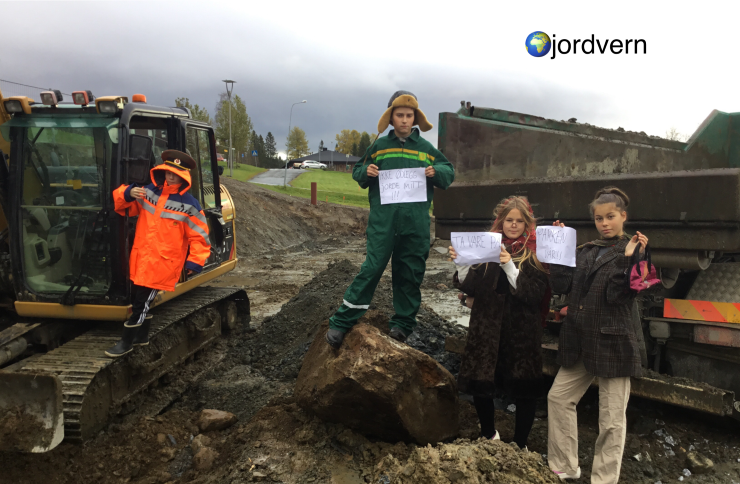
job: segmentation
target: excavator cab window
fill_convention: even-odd
[[[186,131],[188,152],[195,159],[199,166],[198,173],[192,173],[193,183],[193,190],[197,190],[198,194],[193,193],[200,203],[204,210],[217,207],[215,185],[212,167],[212,154],[210,140],[210,135],[207,129],[195,126],[188,126]]]
[[[108,227],[104,213],[104,198],[107,194],[107,171],[114,148],[118,142],[118,130],[110,120],[106,126],[99,119],[86,126],[86,121],[71,118],[48,122],[43,126],[28,126],[22,130],[22,181],[21,206],[23,265],[26,283],[31,290],[38,293],[64,293],[74,286],[80,293],[105,294],[110,284],[110,244]]]
[[[156,118],[148,118],[140,116],[134,116],[129,125],[130,133],[142,136],[149,136],[152,140],[152,167],[162,163],[161,157],[161,153],[168,149],[168,128],[165,120]]]

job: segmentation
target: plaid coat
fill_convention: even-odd
[[[610,248],[597,260],[599,247],[590,245],[577,249],[575,268],[551,264],[550,269],[551,290],[557,294],[568,294],[568,306],[567,315],[561,328],[557,361],[561,366],[570,367],[581,357],[588,372],[595,376],[608,378],[633,376],[640,377],[642,372],[640,344],[635,325],[633,312],[635,293],[629,287],[630,258],[623,255],[629,240],[625,239]]]

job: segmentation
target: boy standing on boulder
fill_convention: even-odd
[[[327,344],[339,349],[345,335],[368,309],[378,283],[389,261],[392,261],[393,302],[395,314],[390,321],[390,336],[403,343],[416,326],[416,316],[421,303],[420,286],[424,277],[426,260],[430,249],[430,220],[429,211],[435,187],[445,189],[454,181],[454,168],[442,153],[421,137],[415,125],[425,132],[433,127],[419,107],[416,96],[408,91],[397,91],[390,99],[387,109],[379,120],[378,129],[380,134],[391,124],[394,128],[388,135],[378,139],[366,152],[362,163],[354,164],[353,177],[362,188],[369,188],[370,211],[367,229],[367,255],[359,273],[345,293],[343,303],[330,320],[330,328],[326,335]],[[406,168],[425,168],[426,184],[426,201],[395,203],[381,203],[379,176],[380,171]]]

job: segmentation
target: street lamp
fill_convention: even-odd
[[[287,168],[289,148],[289,140],[291,128],[292,120],[292,108],[297,104],[302,104],[308,102],[304,99],[303,101],[292,104],[290,112],[289,125],[288,137],[286,141],[286,161],[284,167],[284,189],[287,185]]]
[[[231,95],[233,91],[233,84],[237,81],[230,80],[229,79],[221,81],[225,83],[226,87],[229,104],[229,159],[228,163],[229,167],[229,176],[233,178],[233,166],[232,143],[232,126],[231,103]],[[231,87],[228,85],[231,84]]]

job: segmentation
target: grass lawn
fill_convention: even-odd
[[[312,181],[317,183],[317,195],[318,201],[368,208],[369,204],[367,189],[361,189],[356,181],[352,179],[351,172],[341,172],[318,170],[307,170],[291,182],[289,187],[261,185],[260,186],[267,189],[293,196],[310,199],[311,194],[310,190]],[[432,214],[432,207],[429,214]]]
[[[241,164],[241,165],[237,167],[235,166],[233,170],[233,179],[245,182],[249,180],[259,174],[267,170],[264,168],[260,168],[245,164]],[[225,163],[219,163],[219,165],[224,166],[225,170],[224,171],[223,177],[227,177],[229,173],[229,170]]]
[[[319,201],[368,208],[369,204],[366,189],[360,189],[357,183],[352,178],[351,173],[317,170],[308,170],[291,182],[289,187],[260,185],[264,188],[302,198],[310,198],[311,182],[317,182],[317,197]]]

